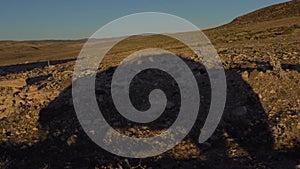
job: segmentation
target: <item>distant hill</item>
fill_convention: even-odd
[[[299,42],[300,32],[300,0],[294,0],[287,2],[278,4],[263,8],[245,15],[238,17],[229,23],[212,29],[204,30],[204,32],[217,48],[224,45],[229,45],[231,46],[236,42],[240,44],[246,44],[261,45],[277,42],[285,41],[294,42]],[[68,59],[77,57],[86,40],[85,38],[80,40],[55,40],[33,41],[0,41],[0,65],[6,65],[53,60]]]
[[[226,43],[239,42],[244,42],[244,40],[254,40],[251,43],[258,39],[262,43],[267,43],[261,40],[270,40],[274,42],[287,37],[290,38],[299,36],[300,24],[300,0],[294,0],[287,2],[278,4],[263,8],[242,16],[238,17],[229,23],[212,29],[204,30],[206,34],[215,45]]]
[[[262,22],[267,21],[275,20],[292,17],[299,17],[300,15],[300,0],[294,0],[292,1],[291,1],[274,5],[264,8],[260,9],[245,15],[238,17],[231,22],[230,24],[245,24]]]

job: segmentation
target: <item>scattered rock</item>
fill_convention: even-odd
[[[247,114],[247,107],[245,106],[242,106],[238,107],[232,111],[232,113],[234,116],[241,117],[245,117]]]
[[[26,82],[26,80],[21,78],[17,79],[9,80],[1,80],[0,83],[0,87],[8,87],[17,88],[21,88],[27,85]]]
[[[77,135],[74,135],[70,136],[67,140],[67,144],[70,146],[76,143],[77,137]]]
[[[24,150],[28,148],[26,145],[24,145],[19,149]]]
[[[0,105],[0,111],[2,111],[6,109],[7,105]]]
[[[244,71],[242,74],[242,78],[246,80],[248,79],[249,75],[248,71]]]
[[[34,85],[32,85],[29,87],[29,91],[32,92],[36,92],[38,89],[38,87]]]
[[[5,112],[0,112],[0,120],[4,118],[8,117],[9,113],[8,111],[3,111]]]

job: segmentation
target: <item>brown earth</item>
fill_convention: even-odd
[[[232,22],[226,25],[204,31],[216,48],[222,60],[226,73],[228,88],[226,108],[220,125],[212,137],[204,144],[197,143],[198,138],[205,115],[199,116],[197,123],[188,136],[178,146],[163,154],[155,157],[143,159],[131,159],[119,157],[106,152],[94,144],[81,129],[74,112],[71,94],[71,85],[74,62],[85,41],[4,41],[0,42],[0,168],[158,168],[300,168],[300,92],[299,88],[300,80],[300,1],[296,0],[265,8],[237,18]],[[108,121],[123,134],[136,137],[148,137],[166,130],[175,119],[170,113],[176,114],[178,110],[178,92],[172,93],[177,87],[168,76],[160,72],[150,71],[139,77],[135,84],[137,88],[133,93],[133,100],[138,108],[143,109],[148,108],[147,91],[157,87],[163,89],[170,94],[171,101],[167,104],[167,112],[162,119],[148,125],[144,125],[128,122],[117,113],[112,102],[109,87],[112,75],[122,59],[134,51],[150,47],[162,47],[175,53],[182,58],[193,71],[199,85],[202,98],[200,112],[207,112],[209,105],[210,92],[207,74],[200,61],[190,50],[176,40],[163,36],[156,35],[143,37],[136,36],[126,39],[113,48],[107,55],[97,76],[96,94],[99,105]],[[155,78],[146,79],[148,73],[156,74]],[[154,81],[157,86],[144,85]]]

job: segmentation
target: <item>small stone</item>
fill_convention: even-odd
[[[166,109],[171,109],[175,107],[175,104],[174,103],[169,101],[166,106],[168,108]]]
[[[77,135],[74,135],[70,136],[67,140],[67,144],[70,146],[76,143],[77,137]]]
[[[31,129],[34,131],[38,131],[38,128],[35,127]]]
[[[241,116],[245,116],[247,113],[247,107],[245,106],[242,106],[238,107],[232,111],[233,115],[241,117]]]
[[[6,111],[1,113],[0,114],[0,120],[4,118],[8,117],[9,113],[10,112]]]
[[[261,77],[264,75],[264,72],[260,71],[259,73],[258,71],[258,76]]]
[[[5,110],[6,109],[6,105],[0,105],[0,110]]]
[[[28,146],[24,145],[19,149],[23,150],[28,148],[26,147]]]
[[[95,135],[97,133],[93,130],[89,131],[90,134]]]
[[[244,71],[242,74],[242,78],[246,80],[248,79],[249,75],[248,71]]]
[[[29,87],[29,91],[34,92],[38,90],[38,87],[33,85]]]
[[[211,146],[211,144],[207,142],[204,142],[201,147],[201,149],[206,150],[210,148]]]
[[[30,115],[26,114],[25,117],[26,119],[30,119],[31,118]]]

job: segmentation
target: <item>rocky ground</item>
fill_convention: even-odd
[[[72,76],[75,61],[67,55],[58,61],[31,61],[17,65],[0,66],[0,168],[139,168],[291,168],[295,169],[300,168],[300,74],[300,26],[294,23],[300,23],[299,17],[287,15],[276,20],[266,19],[260,19],[260,23],[249,22],[243,23],[240,18],[228,25],[205,31],[215,46],[222,60],[226,73],[228,89],[225,111],[220,125],[212,137],[203,144],[196,143],[206,114],[199,115],[198,120],[191,132],[180,144],[162,155],[144,159],[129,159],[116,156],[105,151],[92,142],[83,131],[78,122],[73,106],[71,91]],[[147,97],[147,91],[155,87],[162,88],[172,98],[162,119],[148,125],[143,125],[129,122],[122,118],[115,109],[111,99],[109,84],[115,69],[122,58],[132,52],[149,46],[154,47],[162,46],[181,56],[194,73],[200,87],[201,99],[201,112],[207,112],[210,102],[210,86],[206,72],[198,59],[185,48],[173,42],[174,40],[158,36],[146,37],[134,37],[121,43],[110,51],[97,76],[97,82],[96,93],[99,106],[103,111],[105,117],[118,131],[129,136],[138,137],[148,137],[166,130],[174,121],[178,108],[177,104],[179,96],[175,83],[171,83],[167,75],[157,72],[146,72],[138,78],[135,84],[137,88],[133,95],[133,101],[142,109],[148,106]],[[156,78],[147,79],[147,73],[156,73]],[[82,42],[70,45],[78,50]],[[157,86],[149,86],[145,85],[157,80]],[[1,51],[3,52],[8,42],[2,42]],[[300,1],[293,1],[293,6]]]

